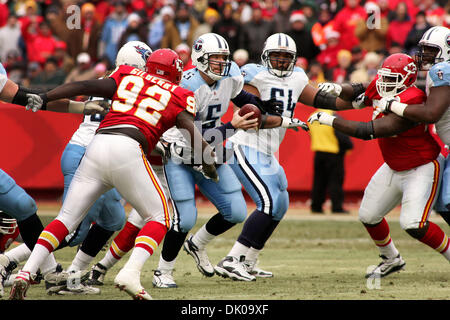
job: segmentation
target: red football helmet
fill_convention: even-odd
[[[391,97],[397,95],[415,83],[417,76],[418,69],[413,58],[406,54],[401,53],[397,53],[391,55],[385,59],[382,66],[378,71],[378,78],[376,81],[376,88],[381,97]]]
[[[183,63],[176,52],[170,49],[158,49],[152,53],[148,59],[146,64],[147,72],[148,73],[157,77],[165,79],[173,83],[178,84],[181,80],[182,75],[183,71]]]

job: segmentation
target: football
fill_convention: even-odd
[[[245,104],[245,105],[241,107],[238,114],[241,116],[242,116],[250,112],[254,112],[254,114],[247,119],[253,119],[257,118],[258,120],[258,127],[260,127],[262,118],[261,112],[259,108],[253,104]]]

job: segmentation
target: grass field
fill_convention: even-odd
[[[382,279],[379,283],[368,283],[364,277],[367,267],[379,263],[378,251],[370,239],[366,231],[357,219],[356,208],[351,210],[351,215],[340,216],[328,214],[311,216],[306,209],[296,208],[290,210],[271,238],[260,256],[260,267],[273,271],[275,276],[269,279],[262,279],[249,283],[233,281],[215,276],[211,278],[203,277],[197,270],[192,258],[183,251],[179,254],[174,275],[179,288],[175,289],[152,289],[152,274],[158,263],[159,251],[148,260],[141,276],[141,281],[154,299],[163,300],[368,300],[441,300],[450,298],[450,265],[442,256],[423,244],[409,237],[400,227],[398,221],[398,212],[394,212],[387,217],[391,227],[391,235],[407,264],[405,270]],[[113,287],[114,276],[127,260],[129,254],[107,273],[105,285],[101,287],[101,295],[87,296],[50,296],[46,294],[43,284],[32,286],[28,292],[27,300],[129,300],[129,296]],[[213,265],[226,255],[240,232],[242,226],[238,226],[213,241],[207,249],[210,259]],[[57,259],[66,269],[74,256],[76,248],[66,248],[55,253]],[[45,225],[55,216],[57,207],[49,207],[39,210]],[[212,212],[208,207],[200,209],[200,216],[194,231],[206,221],[208,212]],[[446,233],[450,233],[450,228],[439,216],[433,215],[430,219],[439,224]],[[95,261],[99,261],[106,252],[102,251]],[[6,296],[9,292],[9,288],[5,288]]]

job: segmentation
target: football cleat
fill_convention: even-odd
[[[273,277],[273,273],[269,271],[264,270],[257,267],[257,260],[249,261],[251,260],[245,260],[243,263],[246,268],[247,272],[252,275],[256,277],[267,278]]]
[[[29,287],[33,277],[30,274],[30,272],[24,271],[20,271],[17,275],[12,286],[9,299],[12,300],[24,300],[26,296],[26,293]]]
[[[104,284],[104,280],[106,273],[108,269],[101,264],[97,262],[92,268],[90,272],[86,275],[82,277],[82,281],[84,284],[92,286],[93,285],[100,286]],[[87,275],[87,280],[86,278]]]
[[[380,255],[381,259],[382,257],[382,262],[370,272],[365,275],[365,278],[374,277],[384,277],[394,272],[399,271],[403,269],[406,263],[399,254],[396,257],[389,259],[385,256],[384,255]]]
[[[185,242],[183,248],[187,253],[193,257],[197,265],[198,270],[204,275],[208,277],[212,277],[214,274],[214,268],[210,262],[206,252],[206,249],[199,249],[192,241],[193,236],[191,235]]]
[[[171,270],[158,269],[154,271],[154,274],[152,282],[153,286],[157,288],[177,288],[177,284],[175,282],[172,274],[172,270]]]
[[[254,281],[257,279],[252,275],[247,272],[247,268],[243,265],[244,259],[243,255],[239,261],[236,257],[231,256],[227,256],[219,262],[215,268],[215,272],[219,275],[225,278],[230,278],[234,280],[243,281]]]
[[[45,274],[43,278],[45,282],[45,286],[47,294],[52,295],[52,294],[56,294],[61,290],[65,288],[66,288],[67,282],[68,276],[69,278],[69,273],[65,271],[63,271],[62,266],[58,264],[55,271]]]
[[[80,278],[81,271],[75,272],[77,271],[71,271],[73,272],[69,272],[69,276],[67,280],[67,285],[56,293],[56,294],[61,295],[89,295],[100,294],[100,290],[101,289],[86,285],[81,282],[81,276]]]
[[[140,271],[136,270],[128,269],[121,269],[115,278],[114,282],[116,286],[119,290],[124,291],[128,294],[135,300],[152,300],[152,297],[147,292],[140,282]]]

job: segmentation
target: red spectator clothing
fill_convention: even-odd
[[[95,16],[97,20],[100,25],[103,25],[106,19],[113,10],[114,8],[108,1],[102,0],[104,1],[100,1],[95,5],[96,7]]]
[[[144,135],[148,143],[148,149],[146,153],[149,155],[164,132],[175,125],[177,115],[181,112],[185,110],[195,115],[195,100],[193,92],[161,79],[150,75],[136,68],[125,65],[120,65],[109,77],[115,80],[117,85],[117,89],[112,99],[111,109],[100,124],[98,130],[112,126],[123,124],[129,124],[137,127]],[[120,98],[122,97],[128,97],[128,99]]]
[[[390,168],[396,171],[400,171],[409,170],[433,161],[437,158],[441,150],[441,148],[428,129],[428,125],[424,124],[420,124],[395,136],[377,139],[384,160]],[[400,102],[408,104],[422,104],[426,99],[426,94],[421,90],[414,86],[400,93],[397,97],[400,98]],[[366,99],[366,105],[372,104],[372,100],[379,100],[381,98],[376,89],[376,82],[377,76],[369,85],[365,93]],[[383,117],[384,113],[380,113],[376,119]]]
[[[6,25],[9,15],[9,10],[7,5],[3,3],[0,3],[0,27],[2,27]]]
[[[57,40],[51,34],[50,36],[36,35],[31,41],[27,42],[27,52],[29,61],[33,61],[38,62],[43,65],[48,57],[53,55],[57,44]]]
[[[37,23],[37,27],[39,27],[39,24],[44,20],[42,16],[38,16],[36,15],[31,17],[27,16],[22,17],[18,18],[19,23],[20,21],[22,34],[24,37],[25,38],[28,33],[28,28],[32,21],[36,22]]]
[[[432,25],[436,25],[437,26],[442,25],[445,17],[445,12],[444,8],[440,7],[436,7],[425,11],[427,12],[426,13],[426,21]]]
[[[390,10],[395,11],[397,6],[400,2],[405,2],[407,6],[407,10],[408,14],[411,19],[412,23],[415,23],[415,19],[416,15],[420,10],[414,3],[414,0],[389,0],[389,6]]]
[[[278,9],[275,7],[274,6],[271,10],[264,8],[263,7],[261,11],[262,15],[263,18],[269,20],[273,20],[274,15],[278,12]]]
[[[403,46],[410,31],[413,25],[412,21],[411,20],[407,21],[400,21],[394,20],[390,22],[387,32],[386,37],[386,45],[387,49],[391,49],[392,42],[396,42],[399,43],[403,48]]]
[[[358,21],[362,19],[366,19],[367,14],[362,6],[358,6],[354,8],[350,8],[346,6],[342,10],[338,12],[334,20],[335,22],[335,29],[341,34],[340,38],[344,48],[350,51],[354,47],[359,46],[359,40],[355,34],[355,29]]]
[[[322,65],[324,69],[330,69],[335,67],[338,65],[337,56],[338,52],[345,47],[344,46],[341,42],[336,45],[336,46],[332,47],[328,47],[321,52],[320,53],[316,58],[317,61]]]
[[[347,71],[345,69],[339,68],[335,68],[333,71],[333,82],[336,83],[341,84],[339,83],[344,83],[346,80],[347,75]]]

